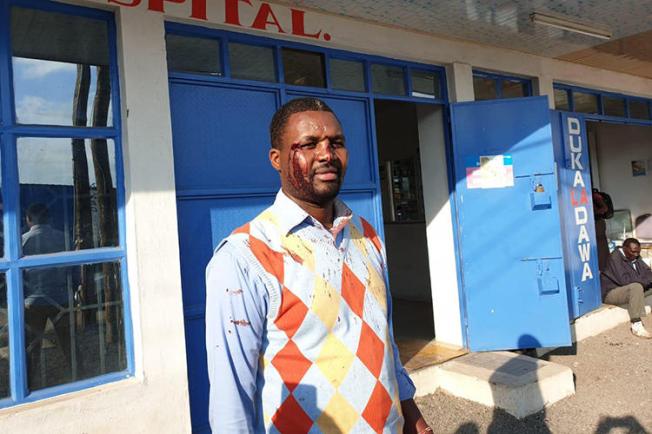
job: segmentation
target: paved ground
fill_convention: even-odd
[[[478,433],[564,433],[629,434],[652,433],[652,341],[635,338],[629,331],[628,325],[623,324],[598,336],[584,340],[576,348],[557,350],[544,358],[571,367],[575,376],[577,394],[555,404],[543,411],[520,421],[503,411],[495,410],[439,392],[416,400],[435,433],[473,434]],[[645,319],[648,329],[652,330],[652,314]]]

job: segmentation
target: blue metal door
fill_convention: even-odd
[[[283,92],[277,86],[243,86],[173,79],[170,83],[170,88],[181,270],[192,425],[194,432],[210,432],[208,421],[208,398],[209,386],[206,365],[205,334],[205,284],[204,271],[216,245],[233,230],[251,219],[272,203],[280,185],[277,173],[272,169],[268,160],[269,139],[268,126],[274,112],[284,100],[307,95],[303,93]],[[372,119],[368,98],[339,97],[331,95],[322,98],[331,106],[340,119],[347,138],[350,162],[341,196],[353,210],[375,224],[377,228],[382,228],[375,158],[376,153],[371,134]]]
[[[571,340],[565,281],[555,167],[548,103],[544,97],[451,104],[458,238],[468,346],[473,351],[570,345]]]

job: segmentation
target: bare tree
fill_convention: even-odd
[[[74,249],[79,250],[92,248],[94,244],[92,225],[92,218],[88,164],[84,139],[74,138],[72,142],[73,174],[74,209]],[[77,76],[73,104],[73,126],[87,126],[87,118],[88,100],[91,78],[90,65],[77,65]],[[82,266],[80,284],[78,292],[82,300],[88,300],[93,282],[91,274],[86,266]],[[86,314],[80,314],[78,319],[81,324],[90,319],[91,311]]]
[[[111,168],[106,138],[91,140],[91,149],[96,182],[96,194],[98,205],[99,235],[99,247],[116,246],[118,241],[116,215],[116,197],[112,179]],[[92,126],[97,127],[103,127],[107,125],[110,102],[110,71],[108,66],[97,66],[97,84],[93,107]],[[104,263],[102,266],[104,299],[105,303],[115,301],[118,285],[117,281],[118,271],[115,263]],[[110,305],[104,309],[105,313],[104,317],[107,342],[114,342],[116,333],[120,330],[117,323],[119,312],[116,306]]]

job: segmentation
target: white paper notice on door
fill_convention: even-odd
[[[466,166],[466,180],[468,189],[508,188],[514,186],[514,179],[513,164],[511,155],[486,155],[484,156],[479,156],[479,160],[475,161],[471,167]]]

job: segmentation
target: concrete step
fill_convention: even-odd
[[[491,407],[499,407],[518,418],[523,418],[575,393],[572,369],[565,366],[509,352],[485,352],[468,354],[437,366],[433,366],[413,372],[411,376],[417,387],[417,396],[422,396],[433,392],[439,388],[453,395]]]

